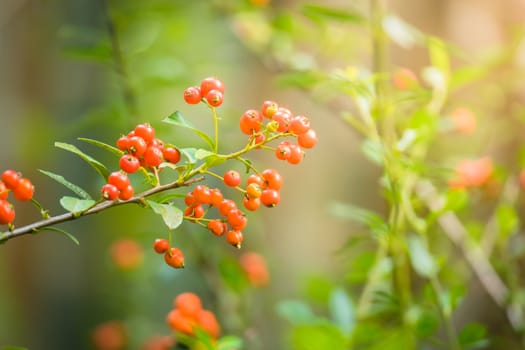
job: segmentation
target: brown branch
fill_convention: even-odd
[[[68,212],[26,225],[0,234],[0,243],[4,243],[13,238],[32,233],[36,233],[53,225],[69,221],[72,221],[84,216],[98,213],[111,208],[130,203],[143,204],[146,197],[172,189],[191,185],[192,184],[201,181],[205,178],[201,176],[181,182],[177,181],[167,184],[161,186],[157,186],[147,190],[125,201],[118,200],[116,201],[105,201],[97,204],[83,212],[75,213]]]

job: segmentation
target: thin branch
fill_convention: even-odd
[[[125,105],[131,117],[132,116],[136,115],[138,110],[137,105],[137,100],[136,95],[131,85],[125,62],[123,57],[119,38],[116,30],[114,21],[111,15],[109,7],[108,0],[102,0],[107,29],[110,39],[115,71],[119,76]]]
[[[145,198],[158,193],[177,188],[191,185],[192,184],[201,181],[205,178],[201,176],[182,182],[176,181],[171,183],[149,189],[125,201],[105,201],[97,204],[83,212],[77,213],[65,213],[26,225],[0,234],[0,243],[4,243],[9,240],[24,235],[39,232],[40,230],[44,230],[49,226],[69,221],[72,221],[84,216],[95,214],[108,209],[122,205],[131,203],[144,204]]]

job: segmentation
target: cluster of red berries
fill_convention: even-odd
[[[203,308],[201,300],[196,294],[190,292],[186,292],[176,296],[173,303],[174,307],[167,315],[166,320],[170,328],[175,331],[183,333],[190,336],[196,335],[196,330],[199,329],[203,331],[213,339],[217,339],[220,334],[220,327],[213,312],[210,311]]]
[[[13,170],[6,170],[1,174],[0,189],[0,224],[3,225],[12,223],[15,218],[15,210],[13,205],[7,200],[10,192],[12,192],[15,199],[21,201],[28,201],[33,198],[34,190],[34,186],[30,180],[21,176],[21,174]]]
[[[137,172],[142,167],[149,169],[155,169],[165,161],[174,164],[178,163],[181,158],[180,151],[175,147],[166,145],[163,141],[155,137],[155,130],[150,124],[138,124],[134,129],[126,135],[121,136],[117,141],[117,148],[124,152],[119,161],[120,171],[116,171],[111,173],[108,178],[108,182],[101,188],[102,196],[107,200],[117,200],[115,199],[128,200],[133,196],[134,190],[127,175]]]
[[[184,256],[182,252],[179,248],[174,247],[170,247],[169,242],[165,239],[159,238],[154,241],[154,249],[156,253],[160,254],[164,254],[164,259],[167,265],[176,268],[184,268]]]
[[[224,97],[224,85],[222,81],[214,77],[209,77],[202,80],[200,86],[194,86],[187,88],[184,92],[184,100],[189,104],[197,104],[205,100],[210,106],[217,107],[223,104]]]
[[[275,148],[275,154],[278,159],[287,161],[291,164],[298,164],[302,161],[304,154],[303,149],[309,149],[314,147],[317,142],[317,133],[311,128],[309,119],[305,116],[301,115],[293,115],[289,108],[281,107],[274,101],[265,101],[260,110],[250,109],[244,112],[240,119],[239,125],[241,132],[252,137],[254,144],[261,144],[265,142],[268,137],[275,133],[286,135],[295,136],[297,143],[293,143],[288,141],[283,141]]]

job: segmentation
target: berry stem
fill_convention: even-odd
[[[125,201],[107,201],[101,202],[86,210],[80,213],[74,213],[68,212],[26,225],[6,232],[0,233],[0,243],[4,243],[9,240],[16,237],[45,230],[49,226],[56,224],[74,220],[87,215],[95,214],[114,207],[130,203],[143,204],[146,197],[172,189],[188,186],[196,182],[202,181],[204,179],[201,175],[200,177],[191,178],[182,182],[179,180],[171,183],[151,188]]]

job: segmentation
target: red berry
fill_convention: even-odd
[[[159,254],[163,254],[167,252],[169,249],[169,242],[165,239],[159,239],[161,238],[154,240],[154,248],[155,252]]]
[[[119,195],[119,199],[124,200],[128,200],[132,198],[134,194],[134,189],[132,185],[130,184],[125,188],[121,190],[120,191]]]
[[[201,185],[199,185],[194,188],[193,192],[193,196],[197,202],[201,203],[202,204],[211,204],[211,195],[210,190],[207,186]]]
[[[236,209],[237,207],[236,203],[232,200],[228,199],[226,199],[222,201],[218,207],[219,213],[223,216],[227,216],[230,211]]]
[[[210,199],[211,203],[214,207],[218,207],[220,205],[224,198],[223,195],[219,189],[215,188],[216,189],[210,189]]]
[[[187,216],[194,218],[200,218],[204,217],[205,211],[202,205],[196,205],[188,207],[184,210],[184,215]]]
[[[108,184],[111,184],[115,186],[119,190],[123,190],[127,188],[127,187],[130,183],[128,176],[124,173],[117,171],[111,173],[108,177]]]
[[[256,110],[251,109],[244,112],[240,119],[239,126],[242,133],[249,135],[259,132],[261,128],[262,119],[262,115]]]
[[[166,264],[172,267],[177,268],[183,268],[184,266],[184,256],[182,252],[179,248],[175,248],[173,247],[170,249],[165,253],[164,257]]]
[[[146,124],[139,124],[135,127],[134,132],[135,135],[142,138],[147,144],[150,144],[155,138],[155,132],[154,128],[150,125],[145,123]]]
[[[182,315],[189,317],[196,320],[202,308],[201,298],[194,293],[190,292],[180,293],[173,301],[174,308],[180,311]]]
[[[173,164],[175,164],[179,162],[181,158],[181,156],[180,152],[177,148],[173,147],[168,147],[163,149],[163,156],[165,160]]]
[[[256,183],[251,183],[247,185],[246,190],[246,194],[248,198],[259,198],[261,195],[262,189],[260,185]]]
[[[19,181],[21,177],[19,173],[13,170],[5,170],[2,174],[1,179],[5,184],[7,188],[8,188],[12,190],[18,186]]]
[[[254,183],[260,186],[261,188],[265,188],[266,186],[265,180],[260,175],[256,174],[253,174],[249,176],[247,180],[247,185]]]
[[[234,246],[239,249],[240,249],[242,241],[243,241],[243,235],[241,231],[231,230],[226,233],[226,241],[230,244]]]
[[[107,200],[116,200],[118,197],[120,192],[116,186],[112,184],[104,184],[106,185],[102,186],[101,191],[103,198]]]
[[[314,129],[309,129],[306,133],[298,135],[297,140],[298,143],[301,147],[309,149],[314,147],[317,142],[317,134]]]
[[[156,167],[160,165],[163,161],[163,154],[162,150],[157,147],[153,146],[149,146],[146,150],[144,154],[144,165],[147,167]]]
[[[278,190],[282,187],[283,181],[283,179],[281,175],[274,169],[265,169],[262,173],[262,175],[266,184],[266,187],[270,189]]]
[[[208,92],[212,91],[210,90],[215,90],[220,92],[223,94],[225,89],[222,81],[215,77],[209,77],[207,78],[206,78],[201,81],[200,90],[202,96],[207,96]]]
[[[177,309],[173,309],[167,314],[166,321],[171,329],[189,335],[194,335],[194,328],[196,325],[196,320],[189,317],[185,316]]]
[[[292,118],[290,123],[289,130],[291,132],[297,135],[299,135],[307,132],[310,128],[310,122],[308,118],[304,116],[299,115]]]
[[[13,194],[16,199],[20,201],[27,201],[32,199],[34,192],[34,187],[32,183],[29,179],[25,178],[21,178],[19,181],[18,186],[14,189],[13,190]]]
[[[200,310],[197,319],[198,328],[199,327],[214,339],[218,338],[220,334],[220,327],[218,322],[215,316],[211,311],[207,310]]]
[[[201,102],[202,97],[201,92],[199,87],[188,87],[184,92],[184,100],[189,104],[197,104]]]
[[[304,154],[300,146],[295,144],[290,144],[289,147],[291,151],[290,155],[287,159],[288,163],[293,164],[299,164],[303,159]]]
[[[184,197],[184,201],[186,205],[187,206],[191,206],[195,204],[197,204],[197,200],[194,197],[192,192],[188,192],[185,198]]]
[[[234,187],[238,186],[241,182],[241,178],[240,173],[234,170],[230,170],[225,173],[223,178],[226,185],[230,187]]]
[[[222,104],[224,99],[223,94],[223,93],[217,90],[210,90],[206,95],[205,97],[209,105],[213,106],[214,107],[218,107]]]
[[[280,199],[280,194],[277,190],[273,189],[267,189],[262,191],[261,198],[260,196],[261,203],[268,207],[273,207],[277,205],[279,203]]]
[[[116,143],[118,149],[119,148],[121,150],[129,150],[130,146],[130,137],[123,135],[118,139]]]
[[[289,146],[289,142],[285,141],[283,141],[276,147],[275,154],[278,159],[282,160],[286,160],[290,157],[291,153],[291,150]]]
[[[278,123],[277,131],[280,132],[286,132],[288,131],[291,119],[291,115],[281,110],[279,110],[272,116],[272,120]]]
[[[209,221],[207,226],[211,233],[217,236],[222,236],[226,231],[225,223],[218,219],[214,219]]]
[[[4,225],[10,223],[14,220],[15,216],[15,211],[13,205],[6,200],[0,199],[0,224]]]
[[[246,195],[243,199],[243,206],[248,210],[253,211],[257,210],[260,206],[261,200],[260,202],[260,198],[256,197],[246,197]]]
[[[145,140],[142,138],[138,136],[131,136],[129,140],[129,150],[131,154],[138,157],[142,156],[145,153],[148,146]]]
[[[125,154],[120,158],[119,163],[120,169],[127,173],[132,174],[130,173],[135,173],[140,167],[140,162],[138,158],[132,155],[128,154]]]
[[[234,210],[229,211],[227,215],[227,219],[228,223],[234,230],[239,230],[237,231],[243,230],[246,226],[248,221],[244,214],[241,210],[237,209],[232,209]]]
[[[8,194],[9,190],[3,181],[0,181],[0,199],[6,199],[8,198]]]
[[[272,117],[279,108],[278,104],[276,102],[272,101],[265,101],[262,106],[261,108],[261,112],[263,116],[269,119],[273,118]]]

